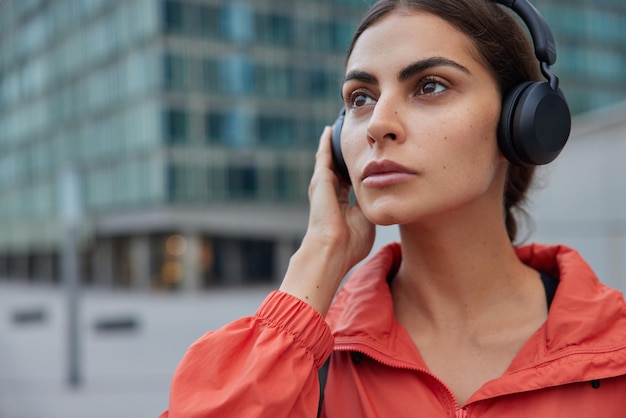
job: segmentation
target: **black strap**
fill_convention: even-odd
[[[547,306],[549,310],[555,295],[559,282],[559,280],[551,276],[541,272],[540,277],[544,287],[546,298]]]
[[[319,370],[318,373],[320,388],[320,392],[318,408],[317,417],[319,418],[321,415],[322,407],[324,398],[324,394],[327,378],[330,361],[330,356]]]

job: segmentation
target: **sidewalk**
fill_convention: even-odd
[[[113,293],[104,291],[86,291],[80,297],[80,368],[83,383],[76,389],[67,385],[67,323],[65,298],[62,289],[0,283],[0,418],[154,418],[167,408],[169,385],[175,367],[189,345],[206,331],[217,328],[238,317],[252,314],[272,288],[268,287],[211,290],[198,295]],[[136,325],[131,329],[111,329],[105,326],[116,322],[120,325]]]

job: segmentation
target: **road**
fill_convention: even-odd
[[[38,286],[0,282],[0,418],[154,418],[167,408],[169,385],[175,367],[189,345],[208,330],[217,328],[238,317],[252,314],[272,288],[268,287],[211,290],[197,295],[177,294],[149,294],[102,291],[82,291],[80,301],[79,332],[79,359],[81,383],[77,388],[68,384],[68,358],[66,300],[61,289],[48,286]],[[111,330],[110,324],[121,326]],[[104,325],[104,329],[98,329],[97,324]]]

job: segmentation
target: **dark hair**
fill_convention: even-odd
[[[363,32],[392,11],[408,12],[415,10],[431,13],[443,19],[471,38],[481,60],[487,68],[491,69],[497,79],[502,98],[515,86],[525,81],[539,81],[541,77],[537,60],[534,54],[533,46],[523,26],[518,23],[515,15],[504,7],[488,0],[379,0],[369,9],[357,29],[348,50],[347,57],[349,58],[356,43]],[[521,206],[526,201],[526,193],[533,179],[535,168],[510,164],[504,191],[505,224],[510,240],[514,241],[519,230],[515,214],[527,214]]]

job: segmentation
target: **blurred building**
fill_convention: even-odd
[[[145,288],[200,288],[208,285],[279,280],[305,229],[308,212],[306,195],[316,143],[323,126],[333,121],[340,105],[339,88],[347,43],[370,0],[0,0],[0,278],[59,282],[61,275],[60,257],[66,233],[63,223],[62,172],[74,172],[78,181],[80,210],[79,232],[83,280],[94,285]],[[626,60],[626,2],[621,0],[534,1],[553,28],[560,53],[556,69],[575,113],[601,107],[626,97],[626,81],[623,76]]]
[[[626,80],[624,68],[626,68],[626,0],[531,0],[548,22],[556,38],[558,57],[554,68],[561,80],[561,87],[565,92],[572,111],[576,114],[615,104],[626,99]]]
[[[107,286],[199,288],[214,283],[269,281],[280,277],[307,224],[307,191],[317,140],[324,126],[333,122],[341,103],[339,89],[347,45],[364,7],[362,0],[254,0],[236,1],[200,0],[6,0],[0,2],[0,257],[0,276],[35,281],[60,280],[60,254],[65,234],[60,218],[60,173],[71,167],[78,179],[82,217],[79,225],[83,281]]]

